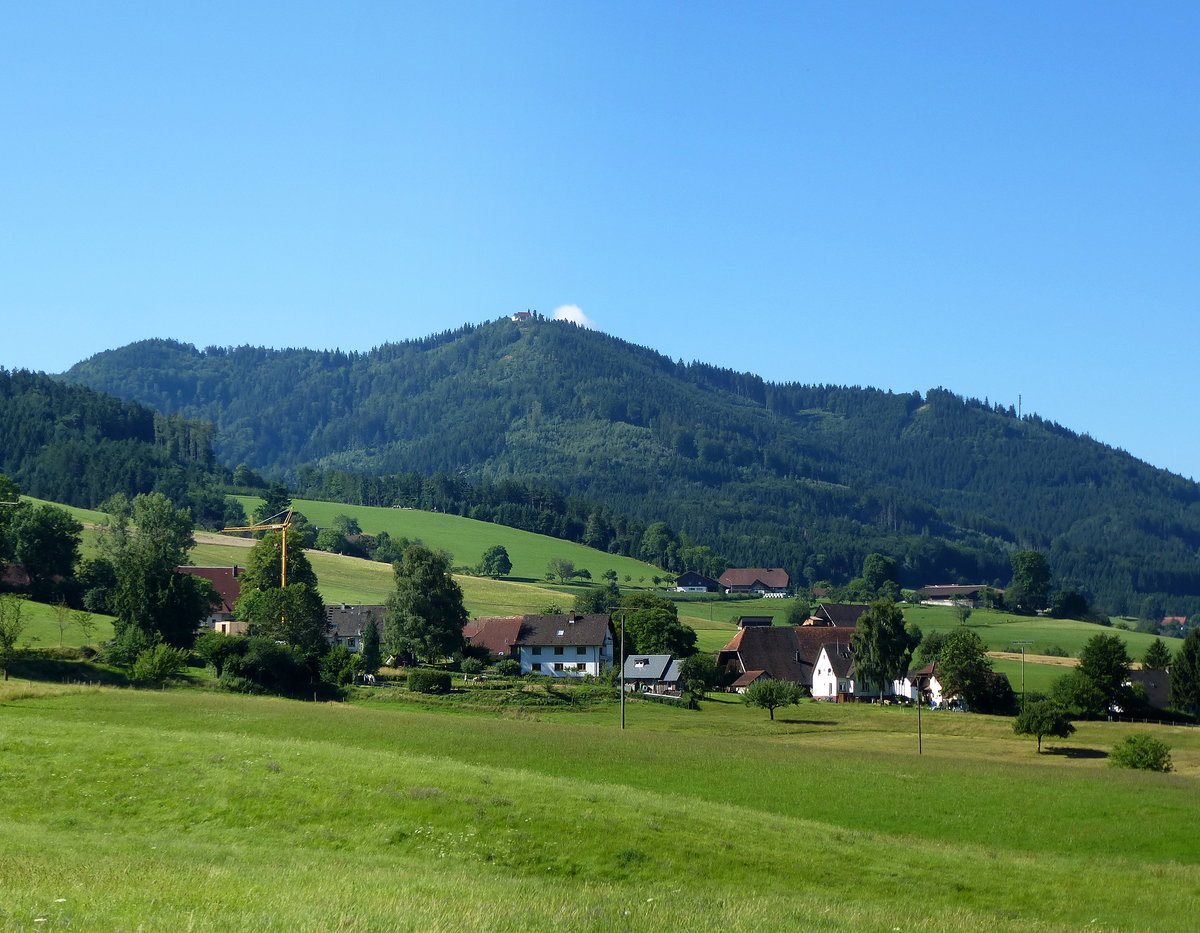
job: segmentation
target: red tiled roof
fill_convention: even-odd
[[[463,628],[463,638],[475,646],[485,648],[494,655],[510,655],[518,638],[523,619],[520,615],[512,617],[481,617],[465,624]]]
[[[220,601],[218,611],[224,613],[232,613],[234,605],[240,595],[240,583],[237,576],[244,570],[236,566],[232,567],[204,567],[182,566],[175,568],[177,572],[185,573],[208,580],[212,585]]]

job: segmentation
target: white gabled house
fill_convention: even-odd
[[[836,702],[844,702],[879,699],[880,692],[876,684],[859,678],[855,669],[853,654],[848,644],[829,643],[822,646],[813,667],[812,694],[814,699]],[[920,672],[914,671],[902,678],[893,681],[885,694],[913,699],[918,689],[929,689],[929,676],[918,678]],[[937,695],[940,701],[940,685],[935,681]]]
[[[896,691],[911,700],[921,702],[936,708],[942,706],[945,699],[942,684],[937,674],[936,661],[909,672],[903,680],[897,683],[900,688]]]
[[[603,674],[614,662],[614,638],[610,614],[577,615],[572,612],[567,614],[524,616],[514,646],[523,674],[531,673],[560,677],[578,677]]]

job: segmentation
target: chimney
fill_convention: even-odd
[[[571,610],[568,616],[568,623],[573,624],[576,620],[576,615],[574,611],[575,610]]]

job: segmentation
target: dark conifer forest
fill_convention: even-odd
[[[160,412],[215,424],[211,450],[226,469],[238,463],[323,497],[390,505],[416,503],[440,484],[446,508],[511,524],[549,523],[548,532],[628,551],[631,523],[665,522],[678,540],[677,549],[704,544],[737,566],[785,566],[799,583],[843,582],[858,574],[867,553],[880,552],[898,559],[904,586],[959,582],[1006,585],[1014,548],[1043,550],[1060,586],[1077,586],[1110,613],[1136,612],[1149,596],[1180,615],[1200,610],[1200,486],[1051,422],[937,388],[906,393],[827,385],[773,384],[753,375],[673,359],[604,334],[537,317],[527,322],[496,321],[359,353],[246,347],[197,349],[171,340],[148,340],[93,356],[60,377]],[[126,420],[151,440],[155,418],[118,409],[110,417],[113,444]],[[194,445],[184,438],[168,450],[184,472]]]

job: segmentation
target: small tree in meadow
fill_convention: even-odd
[[[1027,703],[1025,707],[1019,714],[1013,724],[1013,731],[1019,735],[1034,735],[1037,740],[1037,753],[1041,754],[1042,740],[1045,736],[1065,738],[1074,733],[1075,728],[1068,718],[1066,711],[1058,704],[1050,700],[1039,700]]]
[[[485,550],[482,556],[477,571],[482,575],[496,578],[509,575],[512,570],[512,563],[506,548],[502,545],[495,545]]]
[[[1170,746],[1147,733],[1134,733],[1117,743],[1113,748],[1109,757],[1109,764],[1114,767],[1161,772],[1169,772],[1174,768],[1170,753]]]
[[[760,678],[751,685],[743,695],[743,702],[752,707],[767,708],[773,722],[775,708],[798,704],[804,696],[796,683],[764,678]]]
[[[556,578],[561,584],[565,584],[574,577],[576,570],[573,561],[563,558],[553,558],[548,562],[547,569],[547,578],[552,580]]]
[[[3,671],[3,678],[6,682],[9,678],[9,667],[16,656],[16,645],[26,625],[22,617],[25,596],[0,595],[0,667]]]
[[[93,614],[85,609],[72,611],[72,624],[78,629],[82,636],[85,644],[90,644],[96,630],[97,625],[95,620]]]

